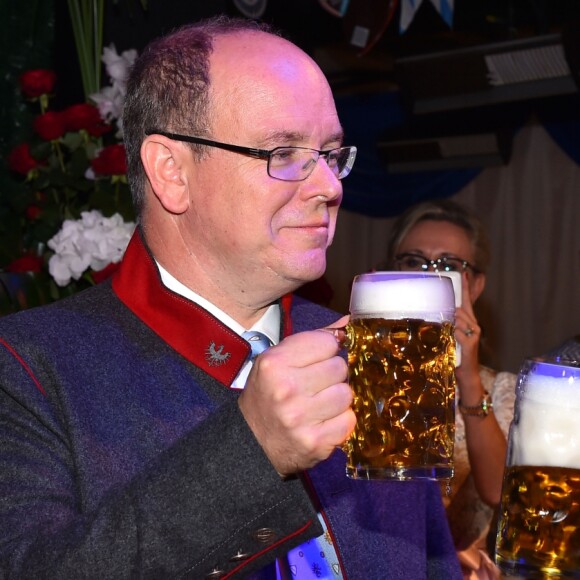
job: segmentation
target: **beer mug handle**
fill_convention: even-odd
[[[331,333],[336,338],[338,345],[342,348],[349,349],[352,345],[352,337],[350,325],[347,325],[343,327],[334,327],[336,328],[328,327],[322,328],[321,330]]]

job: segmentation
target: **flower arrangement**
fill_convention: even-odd
[[[110,273],[113,265],[120,262],[134,229],[133,222],[126,223],[118,213],[109,218],[105,218],[97,209],[89,212],[82,212],[80,220],[65,220],[61,229],[55,236],[48,241],[48,245],[54,252],[49,261],[49,272],[59,286],[67,286],[74,279],[79,280],[84,272],[91,269],[93,281],[99,282]]]
[[[94,283],[99,279],[97,272],[102,271],[111,263],[119,262],[134,228],[132,203],[126,177],[126,163],[120,118],[128,69],[136,57],[136,51],[132,50],[117,54],[114,45],[104,49],[102,56],[111,84],[89,97],[92,102],[75,104],[60,111],[53,111],[50,106],[57,80],[53,72],[45,69],[26,71],[19,78],[20,89],[29,106],[38,107],[38,115],[33,119],[31,139],[15,146],[7,156],[8,167],[16,179],[8,204],[14,219],[4,221],[1,233],[3,242],[0,268],[8,272],[24,271],[50,274],[50,298],[55,299]]]

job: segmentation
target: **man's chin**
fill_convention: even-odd
[[[323,276],[326,270],[326,249],[318,248],[315,250],[310,250],[303,252],[286,253],[282,258],[272,269],[283,283],[287,285],[287,291],[291,292],[303,285],[316,280]]]
[[[292,289],[288,292],[300,294],[303,289],[315,286],[321,279],[324,275],[324,271],[319,271],[321,272],[299,279],[295,279],[291,281]]]
[[[301,284],[305,284],[319,279],[326,272],[326,250],[320,250],[315,253],[310,253],[306,256],[304,256],[296,262],[296,268],[297,280]]]

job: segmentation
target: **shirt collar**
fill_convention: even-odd
[[[226,313],[209,301],[193,291],[179,281],[156,261],[163,284],[172,291],[199,305],[241,336],[247,330],[252,330],[261,332],[267,336],[273,344],[277,344],[280,340],[280,308],[278,304],[274,304],[269,307],[264,314],[250,329],[246,329]]]

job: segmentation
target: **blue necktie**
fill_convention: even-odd
[[[251,354],[249,359],[252,363],[257,356],[272,345],[272,343],[268,337],[264,334],[260,332],[256,331],[247,331],[242,334],[243,338],[248,341],[251,347]]]

